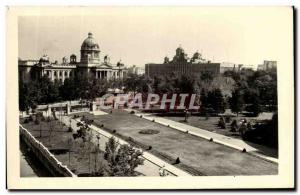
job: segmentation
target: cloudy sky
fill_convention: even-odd
[[[19,17],[18,27],[19,45],[19,57],[23,59],[39,59],[43,54],[47,54],[52,61],[56,60],[61,61],[63,56],[69,56],[73,53],[79,57],[80,45],[87,36],[88,32],[92,32],[100,47],[102,57],[108,54],[114,63],[121,59],[127,65],[135,64],[142,67],[147,63],[153,62],[160,63],[165,56],[172,58],[177,47],[181,45],[189,56],[198,50],[205,58],[215,62],[228,62],[257,65],[264,60],[277,60],[279,64],[284,63],[287,53],[286,47],[291,47],[292,29],[292,9],[285,7],[243,7],[228,8],[216,7],[152,7],[144,8],[125,7],[84,9],[78,12],[71,12],[66,15],[58,14],[51,12],[40,12],[31,16]]]

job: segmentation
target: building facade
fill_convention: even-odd
[[[39,60],[23,60],[19,59],[18,63],[19,67],[19,77],[22,81],[27,82],[33,79],[45,76],[46,75],[51,81],[57,80],[63,82],[67,78],[76,77],[89,76],[98,79],[121,79],[126,76],[127,70],[123,63],[119,62],[115,64],[111,64],[109,56],[105,55],[102,59],[100,53],[101,53],[100,48],[98,44],[93,37],[93,33],[88,33],[88,37],[84,40],[81,46],[80,53],[80,60],[78,61],[76,55],[72,54],[69,59],[69,61],[67,57],[63,57],[61,63],[56,62],[51,62],[47,55],[42,56]]]
[[[237,72],[242,70],[245,69],[252,69],[252,70],[254,69],[253,65],[236,64],[234,63],[226,62],[222,62],[220,68],[220,73],[223,73],[227,71],[233,71]]]
[[[136,67],[138,66],[134,65],[130,67],[128,67],[128,74],[134,74],[141,75],[145,74],[145,69],[141,67]]]
[[[181,47],[176,48],[176,53],[172,60],[171,60],[167,57],[164,58],[164,63],[161,64],[149,63],[145,65],[145,74],[150,77],[152,77],[160,75],[168,75],[172,73],[179,75],[186,74],[186,75],[190,75],[196,78],[200,78],[201,74],[208,72],[209,72],[214,76],[216,76],[220,74],[220,63],[211,63],[210,61],[203,59],[201,54],[197,51],[190,59]]]
[[[264,71],[272,69],[277,68],[277,61],[274,61],[264,60],[263,64],[259,64],[257,67],[257,70],[266,70]]]

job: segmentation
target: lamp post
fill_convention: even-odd
[[[100,150],[100,135],[98,133],[96,137],[98,141],[98,147]]]

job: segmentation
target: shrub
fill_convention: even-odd
[[[148,150],[151,150],[152,148],[152,146],[150,146],[149,145]]]
[[[68,132],[72,132],[72,128],[70,126],[68,129]]]
[[[133,142],[134,141],[132,137],[128,137],[127,140],[131,142]]]
[[[132,110],[131,112],[130,110],[130,114],[135,114],[135,111]]]
[[[175,162],[175,164],[179,164],[181,162],[179,157],[178,156]]]
[[[218,124],[218,125],[220,128],[225,129],[226,127],[226,125],[223,117],[220,117]]]
[[[152,121],[153,122],[155,122],[154,118]]]
[[[113,133],[115,134],[116,132],[115,128],[112,132]]]
[[[157,134],[160,132],[158,130],[148,129],[144,130],[139,131],[140,134]]]
[[[140,115],[140,119],[141,118],[144,116]]]
[[[232,132],[236,132],[238,128],[237,121],[238,120],[233,120],[231,124],[231,130]]]
[[[100,127],[104,127],[104,124],[101,124]]]

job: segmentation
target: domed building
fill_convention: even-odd
[[[90,31],[87,36],[84,40],[81,45],[80,52],[80,61],[77,61],[77,58],[75,54],[70,55],[69,62],[67,57],[63,57],[61,63],[56,62],[51,62],[49,57],[46,55],[42,56],[39,60],[23,60],[19,59],[19,74],[20,78],[25,82],[27,82],[35,78],[44,76],[48,76],[52,81],[57,80],[63,82],[67,78],[78,76],[80,77],[84,76],[93,77],[97,79],[105,79],[107,80],[117,78],[122,78],[126,76],[127,70],[123,63],[112,64],[107,54],[101,58],[99,45],[95,39]]]
[[[220,74],[220,63],[212,63],[202,58],[202,54],[197,51],[197,52],[193,54],[191,60],[180,45],[175,51],[175,56],[174,56],[172,61],[171,61],[167,58],[164,59],[164,63],[161,64],[149,63],[145,65],[145,73],[148,77],[152,78],[156,76],[163,75],[169,75],[172,73],[179,75],[185,74],[186,75],[192,76],[196,79],[199,79],[201,75],[207,72],[209,72],[214,76],[216,76]]]
[[[81,46],[81,50],[80,51],[81,57],[80,61],[88,66],[93,66],[93,64],[99,64],[100,62],[100,49],[98,43],[97,44],[94,38],[92,33],[88,33],[88,37],[84,40]]]

